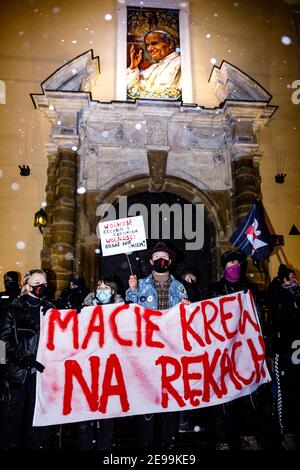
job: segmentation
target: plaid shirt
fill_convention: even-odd
[[[169,291],[171,283],[171,278],[169,277],[164,283],[162,287],[160,283],[160,282],[154,279],[154,285],[157,292],[157,309],[160,310],[164,310],[169,308]]]

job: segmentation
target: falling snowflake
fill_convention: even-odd
[[[210,61],[211,64],[215,65],[217,62],[216,58],[211,58]]]
[[[99,248],[97,248],[96,250],[95,248],[95,253],[97,254],[101,254],[99,253],[101,252]]]
[[[53,13],[55,14],[60,12],[60,8],[58,7],[54,7],[52,10]]]
[[[69,252],[65,254],[64,257],[65,259],[69,261],[74,259],[74,257],[72,253],[70,252]]]
[[[207,34],[206,35],[207,40],[208,39],[211,38],[211,34],[209,33]]]
[[[112,15],[108,13],[107,15],[106,13],[104,17],[106,21],[111,21],[112,19]]]
[[[15,182],[11,184],[11,189],[15,191],[19,190],[20,188],[20,184]]]
[[[24,35],[24,31],[19,31],[18,34],[19,36],[23,36]]]
[[[282,36],[281,39],[281,43],[285,45],[290,45],[292,43],[292,39],[288,36]]]
[[[200,432],[201,431],[201,427],[197,425],[195,426],[194,427],[193,431],[196,432]]]
[[[26,243],[23,241],[18,241],[16,244],[16,246],[19,250],[23,250],[26,246]]]
[[[43,208],[47,207],[47,204],[44,200],[41,204],[42,209]]]
[[[135,126],[135,129],[140,130],[142,127],[143,126],[139,123],[138,122]]]

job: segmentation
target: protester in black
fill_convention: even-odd
[[[5,428],[6,441],[5,446],[10,449],[18,449],[27,448],[32,449],[45,448],[49,447],[49,433],[47,427],[33,427],[32,424],[35,401],[36,373],[42,373],[44,369],[43,365],[36,361],[36,357],[39,337],[40,323],[40,309],[45,314],[48,309],[54,306],[45,300],[47,281],[45,273],[40,270],[32,270],[25,275],[23,288],[20,296],[6,306],[1,319],[0,328],[0,339],[5,343],[7,360],[4,380],[8,383],[10,396],[8,403],[6,420],[4,424]]]
[[[256,439],[257,421],[257,411],[255,401],[257,401],[257,395],[255,393],[215,407],[214,406],[216,435],[216,450],[230,450],[234,444],[244,450],[260,450],[261,448]],[[217,282],[212,285],[210,289],[210,297],[217,297],[241,291],[251,290],[254,298],[258,314],[262,324],[259,301],[257,293],[254,287],[248,280],[246,276],[246,258],[241,252],[233,251],[227,251],[222,256],[221,262],[224,272],[223,277]]]
[[[299,445],[296,441],[295,434],[297,427],[297,409],[299,409],[300,381],[300,371],[299,356],[295,350],[299,349],[300,331],[300,288],[294,271],[282,263],[279,268],[278,273],[269,286],[267,298],[269,307],[269,323],[271,334],[271,345],[274,364],[274,380],[276,384],[274,398],[274,408],[281,435],[281,441],[284,448],[288,450],[298,449]]]
[[[83,278],[77,277],[79,278],[75,277],[70,281],[70,285],[62,291],[56,302],[57,309],[64,309],[73,308],[80,311],[83,305],[84,300],[89,293],[88,289]]]
[[[20,289],[19,284],[20,274],[16,271],[9,271],[4,274],[4,281],[5,291],[0,292],[0,316],[3,309],[3,308],[20,294]]]

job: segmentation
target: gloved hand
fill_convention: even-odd
[[[43,365],[35,359],[34,355],[28,355],[30,356],[25,356],[21,361],[20,365],[21,365],[28,370],[32,368],[34,368],[41,373],[43,373],[45,366]]]

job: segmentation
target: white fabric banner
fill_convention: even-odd
[[[45,315],[41,315],[41,329],[37,360],[46,366],[43,373],[37,373],[37,382],[34,426],[41,426],[89,420],[199,408],[223,403],[251,393],[263,383],[271,381],[265,362],[264,344],[252,294],[241,292],[187,305],[179,304],[169,310],[161,311],[148,310],[136,304],[115,304],[83,308],[79,314],[73,310],[49,310]]]

